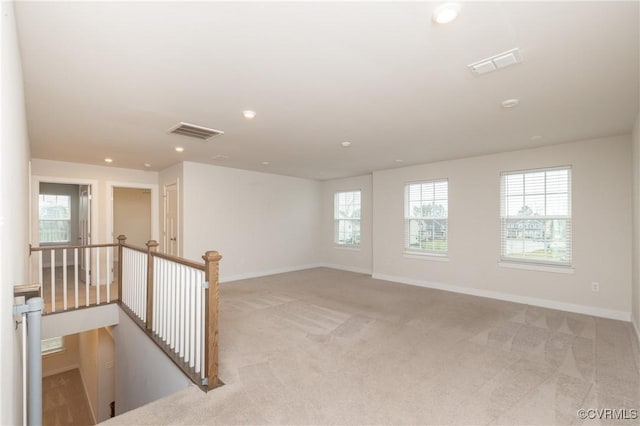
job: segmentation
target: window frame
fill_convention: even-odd
[[[73,235],[72,228],[72,197],[68,194],[54,194],[40,193],[38,199],[38,213],[39,235],[39,243],[41,246],[50,245],[62,245],[71,243]],[[69,214],[68,218],[62,219],[42,219],[40,210],[43,202],[43,197],[52,197],[50,196],[59,197],[63,197],[68,199],[68,210]],[[46,222],[67,223],[68,233],[68,240],[50,241],[43,241],[42,222]]]
[[[544,268],[552,268],[556,270],[573,269],[573,216],[572,212],[573,182],[573,173],[571,165],[549,167],[519,170],[501,171],[500,176],[500,264],[521,264],[527,269],[534,269],[547,270]],[[546,222],[560,220],[565,221],[565,250],[568,255],[568,260],[540,259],[510,256],[506,255],[506,240],[508,232],[506,225],[508,219],[525,220],[533,220],[544,222],[543,228],[546,228]],[[523,185],[522,196],[526,199],[526,174],[545,173],[544,193],[533,193],[528,196],[542,196],[544,200],[545,216],[515,215],[508,215],[507,208],[507,197],[505,185],[506,176],[523,174]],[[566,215],[555,214],[551,215],[546,214],[549,191],[547,189],[547,172],[564,171],[568,172],[566,185],[567,189],[566,195],[567,211]],[[551,192],[552,196],[564,193]]]
[[[64,352],[65,350],[65,336],[58,336],[53,338],[45,339],[41,339],[41,356],[48,356]],[[51,348],[45,350],[43,347],[44,342],[48,342],[50,341],[58,341],[58,344]]]
[[[362,209],[362,189],[355,189],[353,190],[343,190],[334,192],[334,234],[333,243],[339,248],[346,248],[359,249],[361,242],[361,231]],[[348,218],[344,218],[338,217],[338,212],[340,207],[339,198],[340,194],[350,194],[348,193],[358,194],[358,203],[351,203],[351,207],[358,206],[358,217]],[[353,243],[349,243],[341,242],[340,235],[341,234],[340,225],[343,222],[348,222],[353,223],[357,222],[357,241]],[[355,234],[356,230],[351,232]],[[352,237],[352,239],[356,239]]]
[[[409,182],[405,183],[404,188],[404,205],[403,209],[404,219],[404,237],[403,246],[405,257],[417,256],[424,257],[433,257],[444,260],[449,258],[449,221],[448,217],[449,207],[449,178],[439,178],[433,179]],[[433,201],[437,201],[435,190],[437,183],[446,183],[446,215],[442,216],[428,216],[414,217],[409,215],[410,205],[412,201],[410,199],[410,187],[413,185],[422,185],[429,184],[433,185],[434,196]],[[410,237],[410,231],[411,221],[421,221],[419,220],[445,221],[445,234],[446,250],[440,250],[416,248],[409,245]]]

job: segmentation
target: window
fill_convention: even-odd
[[[53,337],[55,338],[45,339],[41,341],[41,354],[44,355],[54,354],[55,353],[64,351],[64,337]]]
[[[360,242],[361,195],[361,191],[350,191],[348,192],[339,192],[334,195],[334,215],[335,227],[334,240],[337,245],[359,246]]]
[[[571,243],[571,167],[501,173],[501,256],[503,260],[512,260],[570,266],[572,258]]]
[[[420,252],[445,256],[448,252],[448,180],[431,181],[406,184],[405,189],[405,250],[413,252]]]
[[[40,194],[39,199],[40,243],[67,243],[71,241],[71,197],[67,195],[52,195]]]

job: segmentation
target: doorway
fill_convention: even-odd
[[[114,242],[117,242],[117,236],[124,235],[127,237],[126,243],[131,245],[144,248],[147,242],[152,239],[152,211],[151,190],[146,188],[113,187],[113,234]]]
[[[50,182],[40,182],[38,194],[38,246],[81,246],[91,244],[91,186],[86,184],[69,184]],[[84,250],[80,250],[78,261],[83,277],[91,275],[86,273],[90,266],[90,258],[86,255]],[[62,267],[62,258],[58,255],[55,267]],[[68,267],[75,264],[71,258],[67,263]],[[49,266],[49,259],[44,259],[44,266]]]

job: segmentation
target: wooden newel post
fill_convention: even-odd
[[[126,236],[122,235],[117,236],[118,244],[118,274],[117,278],[118,282],[117,286],[118,290],[118,300],[122,301],[122,292],[123,270],[123,246],[126,242]]]
[[[203,257],[205,264],[205,279],[208,284],[205,294],[205,369],[208,389],[213,389],[219,385],[218,374],[218,317],[219,295],[219,262],[222,257],[217,251],[207,251]]]
[[[147,281],[146,322],[146,326],[147,330],[152,330],[153,318],[153,288],[154,268],[154,264],[153,257],[152,253],[157,251],[157,248],[159,244],[156,240],[151,240],[146,243],[147,249]]]

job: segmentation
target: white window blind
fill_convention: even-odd
[[[40,243],[67,243],[71,241],[71,197],[67,195],[54,195],[40,194],[39,199],[39,217]]]
[[[335,225],[334,238],[335,243],[339,245],[356,246],[360,245],[360,230],[361,208],[361,191],[350,191],[348,192],[337,192],[334,196],[334,221]]]
[[[406,184],[405,189],[405,235],[404,246],[406,251],[444,255],[448,254],[448,179]]]
[[[572,259],[571,189],[571,167],[510,172],[504,172],[501,176],[501,256],[503,260],[512,260],[570,266]]]
[[[56,337],[52,338],[41,340],[41,354],[44,355],[60,352],[64,350],[64,337]]]

